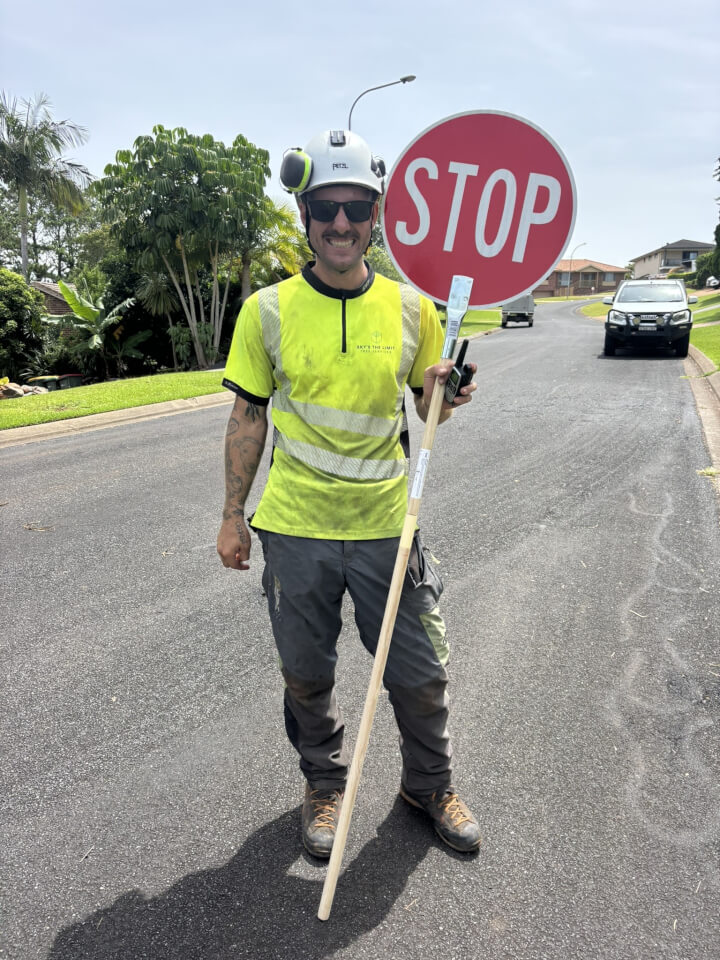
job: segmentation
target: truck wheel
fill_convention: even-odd
[[[615,356],[616,351],[616,347],[611,338],[606,335],[604,343],[604,356]]]
[[[675,342],[675,352],[678,357],[687,357],[689,352],[690,335],[689,333]]]
[[[501,327],[506,328],[507,326],[507,321],[505,320],[501,320]]]
[[[528,322],[528,326],[531,327],[533,326],[533,321],[531,318]]]

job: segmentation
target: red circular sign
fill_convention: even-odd
[[[534,289],[551,271],[564,252],[575,222],[575,182],[564,155],[548,135],[527,120],[507,113],[476,111],[445,118],[427,129],[410,143],[391,170],[384,199],[382,228],[387,249],[399,272],[417,289],[438,303],[447,303],[453,274],[473,277],[471,306],[475,308],[497,306]]]

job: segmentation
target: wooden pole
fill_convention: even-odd
[[[425,474],[439,419],[444,393],[444,385],[436,379],[426,422],[412,490],[402,531],[370,680],[335,837],[317,917],[323,921],[329,918],[367,748],[391,641],[421,500]]]

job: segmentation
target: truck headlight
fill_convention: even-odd
[[[691,315],[690,311],[686,309],[672,314],[670,317],[670,324],[679,324],[684,323],[690,321]]]
[[[626,326],[626,319],[625,314],[615,310],[611,310],[608,314],[608,323],[619,326]]]

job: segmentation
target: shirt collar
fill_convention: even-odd
[[[319,293],[325,296],[338,299],[352,299],[360,296],[367,292],[373,283],[375,274],[372,266],[365,260],[365,264],[367,268],[367,276],[362,285],[354,289],[342,289],[331,287],[318,278],[312,269],[316,261],[311,261],[303,267],[302,276],[311,287]]]

